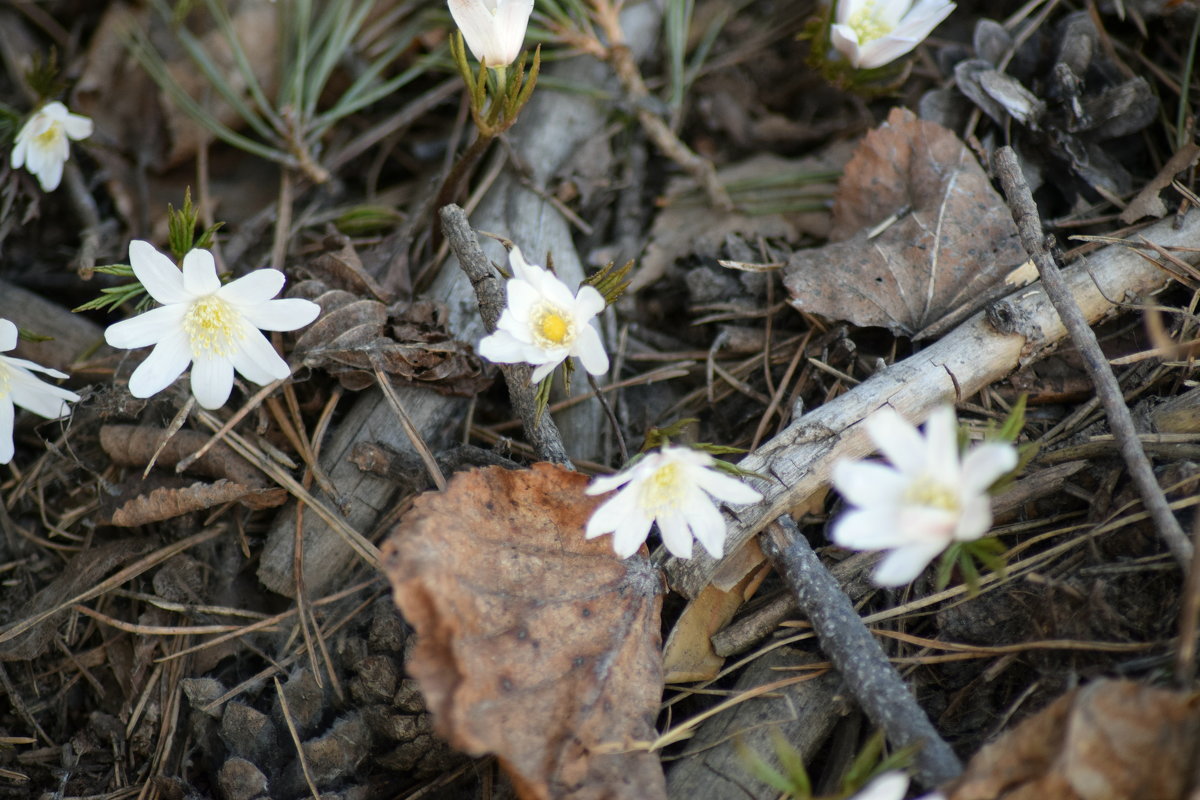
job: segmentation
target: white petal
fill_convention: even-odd
[[[712,468],[700,468],[693,472],[692,479],[697,486],[720,501],[732,504],[742,504],[758,502],[763,499],[762,494],[746,484],[740,479]]]
[[[23,128],[17,139],[10,158],[10,163],[13,169],[18,169],[24,166],[29,146],[29,139],[25,135],[25,129]],[[0,463],[8,463],[6,461]]]
[[[980,538],[987,533],[992,523],[991,500],[989,495],[978,495],[965,504],[960,513],[954,533],[954,538],[960,541],[972,541]]]
[[[859,51],[856,67],[863,69],[874,69],[885,65],[912,51],[925,38],[901,38],[894,35],[889,35],[871,41],[861,47]]]
[[[517,363],[523,361],[525,349],[522,343],[515,339],[509,331],[501,330],[497,331],[483,338],[479,343],[476,350],[481,357],[496,363]]]
[[[151,345],[172,334],[181,330],[182,322],[187,310],[184,304],[172,304],[152,309],[144,313],[110,325],[105,331],[105,340],[110,346],[123,349],[139,348]]]
[[[620,558],[627,558],[636,553],[648,536],[652,522],[648,516],[640,512],[624,517],[613,533],[613,550]]]
[[[609,366],[609,359],[597,330],[590,325],[585,325],[580,332],[572,349],[573,354],[578,356],[585,370],[593,375],[601,375],[607,373]]]
[[[831,540],[842,547],[857,550],[875,550],[893,548],[910,542],[899,530],[897,510],[893,508],[873,507],[843,512],[833,523],[830,533]]]
[[[595,496],[596,495],[604,494],[628,483],[633,475],[628,471],[623,471],[612,475],[595,477],[592,482],[585,490],[586,494]]]
[[[130,264],[136,276],[154,300],[164,305],[187,302],[192,298],[184,289],[183,275],[167,256],[158,251],[146,241],[132,240],[129,247]]]
[[[515,244],[509,252],[510,271],[514,278],[527,281],[533,271],[543,271],[540,266],[530,264],[525,260],[521,251]]]
[[[0,464],[8,464],[12,459],[15,451],[13,438],[14,416],[14,409],[11,399],[6,396],[0,396]]]
[[[191,390],[201,407],[211,410],[221,408],[229,398],[233,384],[233,365],[229,359],[221,358],[200,358],[193,363],[191,374]]]
[[[705,548],[714,559],[720,559],[723,554],[723,549],[727,531],[724,518],[714,504],[705,496],[698,492],[686,505],[684,513],[693,535]]]
[[[215,260],[210,251],[201,249],[193,249],[184,255],[182,264],[183,284],[185,290],[194,297],[198,297],[214,293],[222,287],[217,274]]]
[[[298,298],[271,300],[266,302],[239,308],[245,320],[256,328],[272,331],[289,331],[296,330],[311,323],[319,316],[321,309],[319,305],[310,301]]]
[[[946,546],[953,537],[959,522],[960,512],[928,506],[906,505],[899,508],[896,524],[897,531],[904,541],[918,541],[935,543],[942,547]]]
[[[61,181],[65,159],[47,158],[45,162],[36,173],[40,184],[44,192],[51,192],[57,189]]]
[[[1017,449],[1009,443],[991,442],[979,445],[970,450],[963,460],[960,479],[963,492],[978,493],[985,491],[995,481],[1015,468],[1018,461]]]
[[[287,363],[276,351],[268,339],[257,330],[247,329],[240,338],[237,349],[232,358],[232,365],[236,370],[253,383],[263,385],[289,377],[291,372]]]
[[[841,460],[835,462],[832,472],[832,481],[834,486],[850,504],[864,507],[882,504],[895,505],[899,503],[902,496],[911,484],[911,479],[892,468],[876,462]]]
[[[830,27],[831,42],[835,49],[847,58],[851,65],[857,68],[862,68],[859,52],[860,48],[856,32],[847,25],[836,24]],[[839,10],[843,4],[839,2]]]
[[[533,9],[534,0],[501,0],[496,15],[500,33],[501,45],[504,49],[501,55],[506,59],[504,63],[508,63],[516,59],[522,47],[528,22]]]
[[[560,359],[547,362],[540,365],[535,368],[531,376],[531,384],[535,384],[539,383],[555,369],[564,359]]]
[[[150,397],[170,385],[186,369],[192,358],[187,334],[180,329],[159,342],[144,361],[135,369],[129,380],[129,391],[134,397],[143,398]]]
[[[920,474],[925,469],[925,442],[914,426],[894,410],[889,407],[882,407],[866,419],[868,433],[885,457],[901,472],[911,475]]]
[[[238,306],[263,303],[275,297],[284,286],[286,278],[282,272],[272,269],[259,269],[251,272],[221,287],[217,294],[224,300]]]
[[[586,538],[592,538],[616,530],[623,520],[638,513],[636,498],[636,491],[626,490],[618,493],[601,504],[592,514],[588,521],[586,528]]]
[[[6,319],[0,319],[0,352],[10,351],[16,347],[18,341],[19,333],[18,329],[14,323]]]
[[[669,552],[680,558],[690,558],[692,549],[693,533],[687,522],[681,515],[670,515],[665,517],[659,517],[657,521],[663,542]]]
[[[568,312],[575,307],[576,297],[562,280],[547,271],[543,271],[530,282],[544,299],[560,309]]]
[[[488,66],[494,67],[506,65],[501,56],[502,50],[497,36],[495,16],[481,0],[449,0],[449,8],[454,21],[461,31],[468,47],[477,60],[487,62]]]
[[[27,372],[10,371],[9,375],[11,400],[16,405],[48,419],[56,419],[65,415],[70,411],[66,401],[74,402],[79,400],[78,395],[65,389],[45,383]]]
[[[909,778],[905,773],[893,771],[883,774],[872,781],[850,800],[903,800],[909,786]]]
[[[895,37],[905,39],[915,39],[918,43],[928,37],[938,25],[948,17],[956,7],[954,3],[948,3],[943,0],[920,0],[895,26],[891,33]]]
[[[576,319],[580,321],[589,320],[603,311],[606,307],[605,300],[598,290],[591,286],[585,285],[580,288],[575,298],[573,311]]]
[[[24,359],[8,356],[0,356],[0,363],[22,368],[24,370],[45,374],[60,379],[65,379],[70,376],[60,371],[50,368],[42,366],[34,362]]]
[[[894,550],[884,557],[872,577],[874,582],[881,586],[899,586],[909,583],[917,577],[925,568],[945,547],[937,544],[921,542],[907,545]]]
[[[90,137],[94,129],[93,121],[89,118],[85,116],[76,114],[69,114],[63,122],[64,129],[68,137],[74,140],[81,140]]]
[[[836,24],[846,26],[850,19],[858,13],[867,0],[838,0],[836,11]]]
[[[926,444],[926,459],[925,468],[929,476],[940,483],[953,486],[960,478],[960,463],[957,419],[952,406],[940,406],[933,411],[924,425]]]

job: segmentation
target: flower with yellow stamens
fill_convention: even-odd
[[[712,498],[737,505],[762,500],[762,495],[736,478],[715,470],[713,457],[701,450],[678,446],[666,446],[639,458],[632,466],[617,474],[595,479],[585,492],[592,495],[602,494],[623,486],[619,492],[596,509],[587,523],[586,535],[588,539],[612,532],[614,552],[623,559],[631,556],[645,540],[653,524],[657,523],[665,545],[670,552],[681,559],[691,557],[693,537],[716,559],[722,556],[726,530],[725,521]]]
[[[573,297],[567,286],[550,272],[525,261],[519,249],[514,246],[509,254],[513,275],[506,285],[507,308],[502,312],[495,332],[481,340],[478,349],[480,355],[496,363],[529,363],[535,367],[531,379],[534,384],[540,382],[569,356],[579,357],[584,368],[594,376],[608,371],[609,361],[597,330],[590,321],[605,308],[604,298],[594,287],[584,285]]]
[[[915,6],[911,0],[837,0],[836,21],[831,27],[830,34],[832,45],[846,57],[855,69],[872,69],[881,67],[913,50],[955,9],[955,4],[946,0],[917,0]]]
[[[155,345],[149,356],[134,370],[128,385],[134,397],[149,397],[167,387],[192,364],[191,388],[199,404],[206,409],[220,408],[230,396],[235,370],[253,383],[263,385],[290,376],[290,369],[260,330],[291,331],[310,324],[320,312],[320,306],[304,299],[273,299],[281,289],[286,277],[278,270],[260,269],[222,286],[211,252],[194,248],[183,257],[182,271],[148,242],[135,240],[130,245],[130,263],[138,280],[161,306],[108,327],[104,338],[114,348],[136,348]]]
[[[63,103],[55,101],[47,104],[34,113],[21,129],[16,138],[10,161],[14,169],[24,167],[38,179],[42,189],[47,192],[55,190],[60,184],[64,166],[70,155],[69,140],[81,140],[90,136],[94,130],[91,118],[69,112]]]
[[[840,516],[833,524],[831,538],[840,546],[860,550],[888,549],[890,553],[882,560],[872,579],[887,587],[912,582],[931,560],[954,542],[971,542],[985,535],[992,523],[989,487],[1018,464],[1017,448],[1006,442],[987,442],[960,454],[957,423],[953,408],[947,406],[936,409],[926,422],[924,437],[894,410],[884,407],[866,419],[867,432],[892,465],[863,461],[840,461],[834,464],[833,484],[854,508]]]

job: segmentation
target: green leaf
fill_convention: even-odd
[[[773,748],[790,784],[794,788],[791,793],[800,797],[806,797],[811,795],[812,791],[811,781],[806,769],[801,752],[790,743],[778,728],[772,728],[770,732]]]
[[[767,763],[764,759],[748,747],[741,738],[737,737],[734,741],[735,753],[743,769],[758,780],[785,794],[798,800],[809,800],[811,794],[796,786],[786,777]]]

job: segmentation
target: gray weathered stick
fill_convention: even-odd
[[[1134,483],[1161,537],[1185,571],[1192,561],[1192,547],[1169,506],[1141,444],[1120,387],[1090,325],[1072,295],[1044,236],[1037,208],[1012,147],[998,148],[993,159],[993,166],[1007,199],[1023,245],[1032,258],[1041,278],[1042,285],[1078,350],[1106,413],[1110,426]]]
[[[917,778],[931,788],[957,777],[962,771],[961,763],[950,747],[940,736],[900,676],[891,665],[881,647],[866,628],[836,581],[824,566],[790,516],[785,514],[779,517],[768,529],[762,540],[763,551],[773,562],[798,600],[800,608],[810,620],[823,650],[846,682],[851,692],[872,722],[883,729],[888,740],[898,747],[921,744],[916,760]]]
[[[445,237],[476,292],[480,313],[488,333],[494,332],[506,303],[505,293],[490,261],[484,253],[463,209],[452,203],[439,210]],[[527,363],[499,365],[506,382],[512,407],[522,421],[526,437],[539,459],[573,467],[565,449],[559,430],[548,412],[539,413],[536,400],[537,386],[531,382],[532,368]]]
[[[923,420],[938,404],[959,402],[1042,355],[1067,335],[1061,320],[1039,284],[1020,290],[963,323],[941,339],[907,359],[894,363],[853,389],[792,422],[785,430],[744,458],[738,466],[769,476],[768,480],[747,479],[766,496],[761,504],[724,511],[728,533],[725,552],[732,553],[770,522],[827,485],[832,464],[838,458],[863,458],[875,449],[860,421],[887,404],[913,421]],[[1145,260],[1130,246],[1112,245],[1096,252],[1066,270],[1064,276],[1086,319],[1093,323],[1116,310],[1113,303],[1154,293],[1170,281],[1161,269]],[[712,580],[719,564],[702,551],[689,560],[669,559],[666,568],[672,586],[691,598]],[[1193,246],[1200,234],[1200,214],[1188,214],[1177,227],[1177,219],[1165,219],[1137,233],[1162,247]],[[741,577],[729,575],[734,584]]]

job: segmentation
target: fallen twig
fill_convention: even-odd
[[[741,468],[768,476],[766,480],[747,479],[766,496],[762,503],[724,512],[727,524],[726,552],[732,553],[770,522],[827,485],[833,462],[839,458],[863,458],[875,449],[860,422],[881,406],[889,405],[911,420],[923,420],[936,405],[960,401],[1039,357],[1066,336],[1066,330],[1040,284],[1019,290],[974,316],[930,346],[908,358],[895,363],[839,397],[794,420],[785,430],[738,462]],[[1113,311],[1128,295],[1145,296],[1164,287],[1170,278],[1123,243],[1100,249],[1064,272],[1070,289],[1088,321],[1095,322]],[[720,562],[698,552],[689,560],[669,559],[666,568],[671,585],[690,598],[711,582]],[[1138,233],[1164,247],[1191,246],[1200,234],[1200,214],[1191,214],[1181,219],[1164,219]],[[736,582],[742,577],[733,570],[721,583]]]
[[[1081,357],[1107,415],[1110,426],[1134,483],[1161,537],[1185,571],[1189,568],[1192,558],[1192,547],[1169,506],[1142,446],[1118,382],[1088,322],[1072,294],[1057,265],[1057,258],[1044,235],[1037,208],[1012,147],[998,148],[993,158],[993,166],[1011,209],[1022,243],[1037,267],[1045,292],[1058,313]]]
[[[762,547],[797,598],[800,608],[810,620],[823,650],[846,682],[850,691],[869,718],[884,731],[889,741],[899,747],[921,744],[915,759],[918,779],[930,788],[957,777],[962,771],[962,765],[950,747],[940,736],[900,676],[890,664],[886,655],[856,613],[850,601],[817,556],[790,516],[784,513],[771,525],[762,541]]]
[[[488,333],[494,332],[506,303],[504,292],[490,261],[482,250],[462,208],[452,204],[442,207],[439,212],[445,237],[476,292],[480,313]],[[536,398],[536,386],[531,381],[532,368],[527,363],[499,365],[508,387],[510,400],[514,410],[522,421],[526,437],[540,460],[553,462],[573,468],[556,425],[548,413],[539,413]]]

